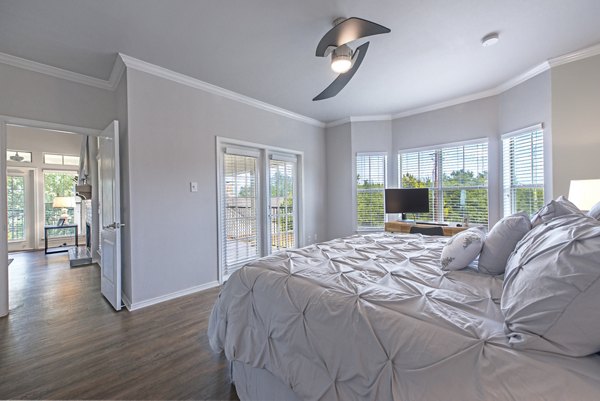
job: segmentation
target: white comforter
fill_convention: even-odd
[[[549,353],[516,351],[510,348],[503,328],[503,316],[499,307],[503,280],[473,270],[446,272],[441,270],[439,260],[446,238],[386,233],[350,237],[275,254],[251,263],[232,275],[224,287],[212,312],[209,327],[210,344],[215,351],[224,351],[227,358],[266,369],[286,383],[302,399],[313,400],[600,400],[600,357],[572,358]]]

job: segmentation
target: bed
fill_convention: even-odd
[[[573,357],[553,352],[515,349],[509,342],[500,303],[503,287],[503,277],[480,273],[473,266],[457,271],[445,271],[440,268],[440,255],[449,238],[397,233],[378,233],[366,235],[357,235],[279,253],[254,261],[233,274],[222,290],[212,312],[209,327],[210,344],[215,351],[224,353],[232,365],[233,380],[241,400],[600,400],[600,356]]]

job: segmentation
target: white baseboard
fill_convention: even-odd
[[[121,292],[121,296],[122,302],[128,311],[131,311],[131,302],[127,296],[124,292]]]
[[[123,300],[128,310],[131,311],[147,307],[156,304],[191,294],[212,288],[216,287],[220,285],[218,281],[211,282],[196,286],[186,289],[161,296],[138,302],[133,303],[126,298],[122,295]]]

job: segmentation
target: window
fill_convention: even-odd
[[[384,210],[384,193],[386,181],[386,162],[387,156],[383,153],[357,153],[356,160],[356,197],[357,231],[378,229],[383,228],[385,219]]]
[[[544,205],[544,186],[543,133],[542,124],[502,136],[503,152],[503,200],[505,216],[522,211],[532,214]]]
[[[221,144],[221,157],[219,169],[220,191],[219,195],[220,267],[222,280],[227,279],[229,275],[249,261],[280,250],[297,247],[298,241],[298,164],[299,156],[290,153],[272,152],[266,148]]]
[[[63,165],[75,166],[79,166],[80,162],[80,156],[71,156],[67,155],[57,154],[44,153],[43,160],[44,164]]]
[[[449,146],[435,149],[402,153],[398,155],[399,177],[399,186],[403,188],[430,188],[430,212],[426,214],[421,214],[420,218],[434,221],[449,222],[460,222],[467,218],[469,222],[480,224],[488,224],[488,151],[487,142],[481,142],[470,144]]]
[[[8,241],[21,241],[25,240],[25,176],[19,176],[9,175],[7,178],[7,221]]]
[[[32,152],[20,151],[11,150],[7,150],[7,161],[25,163],[31,163],[32,161]]]
[[[44,178],[44,225],[56,225],[63,214],[68,214],[68,224],[78,224],[81,231],[80,216],[80,211],[75,202],[75,186],[77,173],[72,171],[57,171],[45,170],[43,174]],[[53,208],[53,202],[56,197],[73,197],[73,207],[57,208]],[[51,236],[61,236],[72,235],[72,231],[68,229],[62,230],[51,230]]]

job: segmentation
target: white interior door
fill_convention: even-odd
[[[98,140],[98,158],[100,206],[101,210],[100,233],[101,255],[101,293],[117,311],[121,309],[121,227],[123,226],[120,222],[120,178],[118,121],[113,121],[102,133]]]

